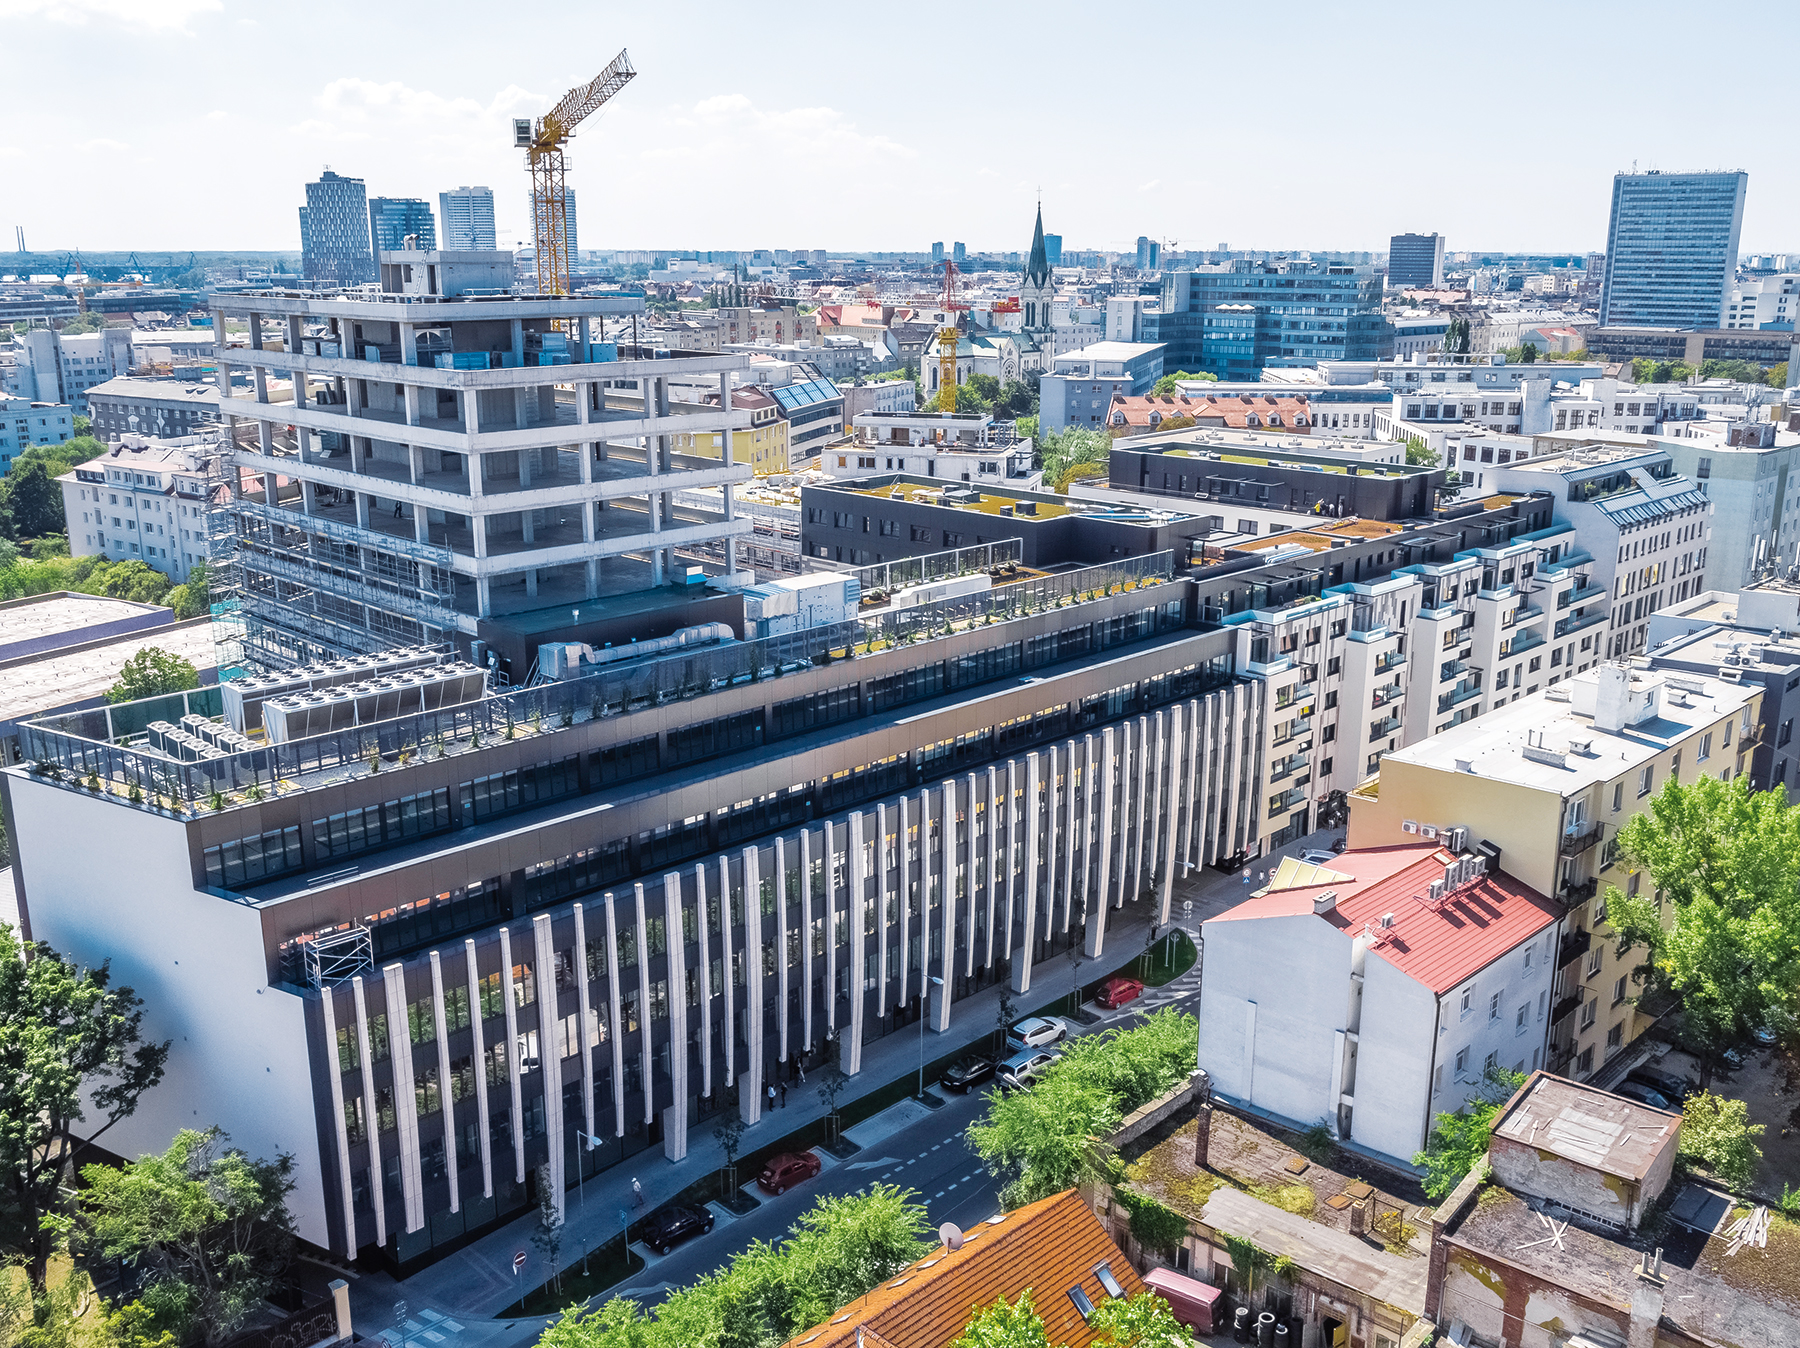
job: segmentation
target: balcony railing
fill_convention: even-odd
[[[1582,996],[1578,993],[1566,996],[1559,1001],[1553,1009],[1551,1015],[1551,1025],[1559,1024],[1582,1005]]]
[[[1609,615],[1603,610],[1575,614],[1560,620],[1554,626],[1554,634],[1558,639],[1605,621]]]
[[[1565,833],[1559,848],[1559,854],[1565,858],[1578,856],[1594,846],[1601,838],[1604,826],[1597,822],[1578,832]]]
[[[1591,899],[1598,890],[1598,877],[1591,877],[1585,880],[1577,882],[1565,882],[1558,892],[1558,896],[1565,905],[1572,906],[1583,903]]]
[[[1271,784],[1283,781],[1292,776],[1297,772],[1303,772],[1307,767],[1307,759],[1305,754],[1297,753],[1284,760],[1278,761],[1271,770],[1269,780]]]
[[[1438,698],[1438,713],[1447,712],[1460,704],[1479,697],[1483,694],[1483,687],[1477,686],[1460,686],[1443,695]]]
[[[1520,632],[1510,641],[1502,645],[1499,652],[1501,658],[1509,658],[1546,644],[1546,639],[1542,633],[1533,628]]]
[[[1405,654],[1398,652],[1393,652],[1379,658],[1373,665],[1373,670],[1376,675],[1380,675],[1404,665],[1406,661]]]
[[[1578,929],[1565,934],[1559,946],[1557,961],[1559,969],[1577,961],[1588,952],[1592,943],[1592,933],[1584,929]]]
[[[1402,723],[1400,718],[1396,716],[1391,716],[1371,724],[1369,742],[1373,743],[1381,739],[1389,737],[1397,731]]]
[[[1558,610],[1582,603],[1590,598],[1606,593],[1606,586],[1589,583],[1558,597]]]
[[[1375,690],[1372,697],[1371,710],[1377,710],[1400,698],[1404,695],[1404,686],[1398,683],[1387,685]]]

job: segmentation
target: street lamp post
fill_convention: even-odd
[[[922,1100],[924,1095],[923,1082],[925,1032],[925,1023],[929,1013],[929,985],[934,984],[942,987],[943,979],[930,975],[921,966],[921,1004],[919,1014],[920,1031],[919,1036],[918,1097]]]

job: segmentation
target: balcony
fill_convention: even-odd
[[[1553,1008],[1550,1019],[1553,1026],[1564,1020],[1582,1005],[1582,996],[1578,993],[1563,997]]]
[[[1587,953],[1592,943],[1592,934],[1583,928],[1565,934],[1559,947],[1557,962],[1558,968],[1563,968],[1577,961]]]
[[[1604,826],[1597,821],[1578,832],[1567,832],[1562,839],[1559,848],[1559,855],[1565,858],[1575,857],[1590,849],[1600,840]]]
[[[1377,710],[1400,698],[1404,695],[1404,687],[1399,682],[1376,689],[1373,694],[1371,706],[1371,710]]]
[[[1577,882],[1565,882],[1558,892],[1559,899],[1568,907],[1587,902],[1597,893],[1598,877],[1591,877],[1585,880]]]
[[[1478,685],[1460,685],[1438,698],[1437,707],[1439,713],[1446,713],[1461,704],[1482,696],[1484,689]]]
[[[1288,780],[1290,789],[1303,784],[1305,776],[1299,780],[1289,781],[1297,774],[1306,774],[1308,765],[1307,757],[1303,754],[1296,754],[1286,759],[1280,760],[1272,767],[1269,776],[1269,782],[1271,786]]]
[[[1304,785],[1286,791],[1277,797],[1270,798],[1267,816],[1271,820],[1283,815],[1296,806],[1305,804],[1307,797],[1307,793]]]
[[[1373,672],[1378,676],[1402,666],[1406,663],[1406,658],[1403,653],[1396,651],[1387,654],[1379,658],[1373,665]]]
[[[1584,582],[1580,587],[1558,597],[1557,606],[1559,610],[1582,603],[1589,599],[1606,593],[1606,586]]]
[[[1397,716],[1391,716],[1371,724],[1369,738],[1369,742],[1373,743],[1390,736],[1397,732],[1401,724],[1401,718]]]
[[[1607,620],[1608,615],[1605,609],[1582,613],[1578,613],[1559,620],[1554,627],[1554,636],[1559,639]]]
[[[1512,640],[1500,646],[1499,655],[1503,659],[1522,654],[1529,650],[1547,644],[1546,639],[1542,633],[1536,630],[1520,631]]]
[[[1270,749],[1287,746],[1309,734],[1309,727],[1298,720],[1289,724],[1289,728],[1282,732],[1270,741]],[[1299,753],[1309,751],[1313,746],[1309,738],[1295,747],[1294,752]]]
[[[1505,625],[1509,627],[1533,621],[1544,616],[1544,610],[1534,605],[1520,607],[1513,612]]]

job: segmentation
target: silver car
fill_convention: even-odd
[[[1061,1021],[1040,1017],[1033,1017],[1014,1024],[1008,1036],[1008,1042],[1015,1049],[1041,1047],[1059,1042],[1067,1036],[1067,1028]]]
[[[1027,1048],[1015,1053],[1000,1065],[996,1074],[996,1079],[1001,1088],[1007,1090],[1025,1089],[1036,1083],[1051,1064],[1056,1060],[1057,1053],[1046,1049],[1031,1049]]]

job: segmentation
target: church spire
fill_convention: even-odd
[[[1031,249],[1025,275],[1028,283],[1038,287],[1046,285],[1049,281],[1051,273],[1047,258],[1042,221],[1041,200],[1038,204],[1036,221]]]

